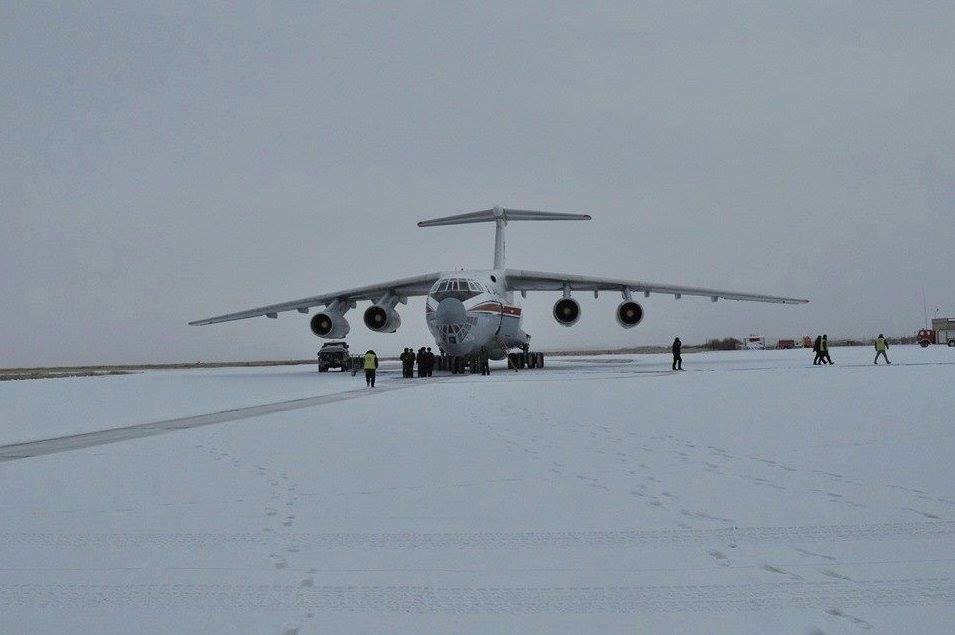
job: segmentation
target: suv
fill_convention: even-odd
[[[350,360],[348,344],[342,340],[337,342],[330,342],[323,344],[318,353],[318,368],[319,372],[327,372],[330,368],[335,367],[345,371],[349,370]]]

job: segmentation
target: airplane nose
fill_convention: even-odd
[[[467,317],[467,312],[462,302],[456,298],[449,297],[442,300],[437,307],[435,315],[435,322],[439,325],[449,325],[466,323]]]

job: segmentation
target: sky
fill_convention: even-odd
[[[807,297],[812,303],[794,307],[651,295],[642,325],[625,331],[612,318],[619,296],[581,294],[582,319],[571,329],[556,325],[550,313],[556,293],[528,294],[523,325],[541,350],[628,346],[761,334],[771,339],[827,332],[832,338],[914,333],[923,322],[922,287],[930,316],[955,314],[955,4],[945,3],[851,2],[755,3],[406,3],[0,3],[0,366],[312,358],[321,342],[296,312],[204,327],[186,326],[189,320],[430,271],[491,266],[493,225],[417,229],[416,221],[494,206],[591,213],[587,223],[512,223],[508,228],[508,266]],[[423,299],[411,299],[396,335],[371,334],[352,311],[352,347],[388,353],[432,343],[425,326]]]

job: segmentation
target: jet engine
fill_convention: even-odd
[[[310,326],[311,330],[316,336],[327,339],[340,339],[345,337],[350,331],[350,326],[347,320],[338,312],[328,310],[315,314],[310,321]]]
[[[569,327],[575,324],[579,320],[581,311],[579,303],[575,300],[569,297],[560,298],[554,305],[553,310],[553,315],[556,321],[562,325]]]
[[[393,333],[398,329],[401,323],[400,317],[397,312],[393,307],[386,304],[374,304],[366,309],[363,317],[365,325],[372,331],[383,333]]]
[[[617,323],[622,327],[627,329],[635,327],[642,321],[644,314],[642,306],[637,302],[630,300],[625,300],[618,305],[615,315]]]

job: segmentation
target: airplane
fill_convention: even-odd
[[[685,295],[709,297],[714,303],[720,299],[802,305],[810,300],[796,298],[600,277],[505,268],[505,226],[513,221],[591,221],[591,215],[513,209],[496,206],[491,209],[421,221],[418,227],[428,227],[490,222],[496,223],[493,267],[489,269],[431,273],[264,306],[190,322],[189,325],[205,325],[262,316],[275,319],[279,313],[293,310],[306,315],[312,307],[325,306],[310,319],[310,328],[316,336],[327,339],[342,339],[350,332],[350,326],[344,315],[360,301],[372,301],[363,314],[364,325],[376,333],[394,333],[400,326],[401,320],[396,308],[398,304],[406,304],[409,297],[426,296],[425,321],[443,357],[453,370],[462,369],[465,362],[483,350],[490,359],[500,360],[509,355],[516,365],[535,367],[543,365],[543,354],[530,351],[530,336],[522,328],[522,310],[515,298],[515,292],[526,298],[527,291],[555,291],[562,294],[553,306],[552,315],[559,324],[570,328],[581,318],[581,306],[572,296],[573,291],[593,291],[595,298],[600,291],[620,292],[622,299],[615,312],[616,322],[626,330],[637,326],[644,318],[644,309],[633,297],[641,292],[647,298],[653,293],[671,295],[678,299]]]

